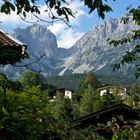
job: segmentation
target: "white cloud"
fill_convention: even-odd
[[[69,30],[68,28],[65,32],[64,30],[59,37],[58,42],[58,47],[61,47],[68,48],[72,47],[77,40],[84,34],[83,32],[79,32],[74,30],[71,28]]]
[[[80,1],[78,0],[74,0],[76,1],[72,1],[69,8],[73,10],[72,11],[76,14],[75,15],[74,14],[75,18],[70,17],[70,23],[73,24],[79,24],[80,18],[83,16],[87,16],[89,15],[85,12],[84,8],[85,8],[84,4]]]
[[[12,11],[10,15],[3,14],[5,13],[0,13],[0,19],[3,23],[8,24],[18,24],[24,21],[21,21],[20,17],[18,16],[13,12]]]
[[[71,28],[69,27],[64,23],[63,22],[55,23],[54,24],[49,26],[48,28],[57,36],[58,43],[58,47],[61,47],[68,48],[72,47],[77,40],[81,38],[80,37],[85,33],[81,31],[78,31],[78,27],[82,26],[81,25],[80,20],[81,17],[86,16],[90,16],[85,12],[84,7],[84,6],[81,1],[77,0],[73,1],[71,1],[69,8],[73,10],[75,13],[76,11],[75,18],[71,17],[70,18],[70,23],[68,23],[72,26]]]
[[[55,23],[55,24],[48,27],[49,30],[50,28],[51,32],[53,32],[57,37],[58,47],[69,48],[73,46],[71,45],[75,45],[74,44],[84,33],[79,31],[75,28],[73,27],[69,27],[64,23]]]
[[[65,30],[67,25],[63,23],[55,23],[55,24],[48,26],[48,29],[52,30],[50,31],[53,32],[55,35],[60,34]]]

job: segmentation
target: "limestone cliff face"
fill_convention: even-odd
[[[124,24],[119,21],[121,20],[111,19],[106,21],[100,26],[95,26],[80,39],[75,44],[70,50],[74,49],[73,53],[65,59],[65,61],[63,65],[64,69],[58,74],[62,75],[68,72],[68,71],[74,73],[82,73],[87,72],[91,70],[93,70],[96,72],[111,73],[112,71],[111,64],[115,63],[117,61],[124,55],[126,51],[131,50],[132,44],[131,45],[116,47],[110,45],[108,39],[119,39],[126,36],[130,35],[132,33],[131,31],[137,28],[139,28],[132,22],[128,22],[130,23],[124,25]],[[123,72],[126,74],[130,68],[128,65]]]
[[[35,25],[29,26],[25,29],[22,29],[18,28],[13,31],[12,35],[17,38],[26,43],[27,45],[28,43],[28,51],[29,55],[33,55],[38,56],[40,54],[46,53],[44,54],[48,57],[53,57],[57,51],[58,47],[57,46],[57,41],[55,35],[48,30],[47,28],[42,26],[38,24],[33,24]]]
[[[6,66],[2,69],[11,77],[13,78],[20,76],[24,72],[29,69],[36,71],[40,71],[44,76],[51,75],[59,75],[77,73],[84,73],[94,69],[95,72],[106,73],[111,74],[112,72],[111,64],[116,62],[124,55],[126,51],[130,50],[133,44],[125,46],[121,46],[117,47],[111,46],[108,41],[108,38],[113,39],[119,39],[126,36],[130,35],[132,30],[137,28],[133,22],[129,22],[129,23],[125,25],[118,20],[114,19],[106,20],[102,25],[93,27],[90,31],[85,34],[69,49],[58,48],[56,36],[49,30],[45,27],[41,25],[37,24],[31,25],[24,29],[16,28],[12,33],[13,36],[25,43],[28,44],[28,50],[29,58],[21,63],[23,64],[27,64],[37,59],[42,55],[44,56],[40,60],[33,64],[22,68],[18,67]],[[130,68],[130,66],[125,67],[121,72],[127,75],[133,68],[133,64]]]

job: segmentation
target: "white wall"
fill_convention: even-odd
[[[72,99],[72,91],[66,90],[65,91],[65,97],[71,99]]]

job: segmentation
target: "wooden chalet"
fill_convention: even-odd
[[[77,127],[82,127],[80,128],[86,127],[90,125],[97,125],[99,123],[105,123],[112,119],[112,117],[115,117],[117,115],[122,115],[125,121],[126,120],[140,120],[140,111],[138,110],[133,109],[130,107],[124,104],[123,104],[119,103],[121,104],[116,104],[111,106],[107,108],[88,115],[82,117],[73,121],[73,124]]]
[[[0,65],[11,64],[16,63],[14,62],[19,62],[26,57],[27,57],[26,48],[27,50],[27,45],[16,39],[10,35],[1,30],[0,31]]]
[[[106,125],[112,122],[112,118],[117,118],[116,123],[117,125],[115,127],[118,125],[120,129],[121,128],[126,128],[134,126],[136,121],[140,121],[140,111],[138,110],[136,110],[124,104],[119,103],[121,104],[116,104],[109,107],[105,109],[90,114],[77,119],[72,122],[74,126],[76,129],[78,128],[82,129],[87,128],[93,126],[99,126],[100,124],[104,124]],[[105,138],[110,140],[113,134],[112,130],[107,131],[109,130],[102,128],[98,128],[100,129],[96,129],[96,132],[103,136]],[[119,119],[119,117],[124,119],[123,120]],[[109,128],[109,125],[108,126]]]

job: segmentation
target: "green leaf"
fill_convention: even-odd
[[[2,109],[3,113],[8,116],[9,114],[5,108],[4,107],[3,105]]]
[[[14,12],[15,10],[15,9],[14,5],[9,2],[5,2],[1,7],[1,12],[2,12],[6,14],[10,14],[12,9]]]
[[[90,14],[94,11],[96,7],[94,3],[90,8],[89,14]]]
[[[14,11],[15,11],[15,8],[13,4],[9,3],[10,8]]]
[[[73,17],[74,17],[74,16],[71,9],[67,8],[68,9],[65,9],[68,14],[69,15]]]
[[[52,9],[56,4],[56,0],[51,0],[49,3],[50,8]]]
[[[60,17],[63,13],[61,9],[58,9],[57,12],[57,13]]]
[[[9,119],[9,116],[7,116],[3,117],[0,121],[0,123],[4,123],[5,121]]]
[[[111,7],[107,5],[104,5],[103,7],[103,11],[104,11],[108,12],[113,11]]]

